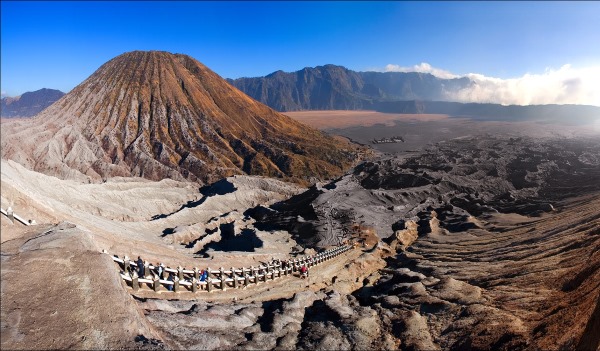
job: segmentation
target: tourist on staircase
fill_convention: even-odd
[[[207,280],[208,276],[208,271],[206,270],[202,270],[200,277],[200,281],[203,282]]]
[[[136,262],[138,273],[138,277],[143,278],[145,277],[145,272],[144,263],[140,256],[138,256],[138,258]]]
[[[164,271],[164,267],[163,263],[161,263],[157,266],[156,267],[156,274],[157,274],[159,279],[162,279],[163,277]]]
[[[308,277],[308,268],[305,263],[301,266],[300,273],[301,273],[300,275],[302,279],[304,279]]]
[[[174,282],[174,276],[172,272],[169,272],[169,274],[167,280],[171,282]],[[167,288],[169,291],[173,291],[173,284],[169,284],[168,283]]]

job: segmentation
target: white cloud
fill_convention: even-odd
[[[456,92],[447,92],[447,100],[463,102],[487,102],[508,105],[513,104],[518,105],[541,104],[583,104],[600,106],[600,66],[576,68],[568,64],[564,65],[558,69],[547,68],[542,74],[526,74],[520,77],[506,79],[491,77],[475,73],[470,73],[463,76],[456,75],[450,72],[433,67],[425,62],[411,67],[402,67],[398,65],[389,64],[381,71],[414,72],[430,73],[440,78],[446,78],[469,77],[475,84]]]
[[[526,74],[522,77],[507,79],[488,77],[478,74],[471,74],[465,75],[474,81],[474,85],[455,93],[450,93],[448,97],[457,101],[472,102],[493,102],[507,104],[527,105],[532,104],[575,104],[600,105],[600,67],[573,68],[569,65],[564,65],[559,70],[547,69],[543,74]]]
[[[410,72],[429,73],[437,77],[447,79],[455,78],[459,77],[459,76],[444,70],[432,67],[430,64],[424,62],[417,65],[410,67],[405,67],[397,65],[391,64],[386,65],[383,71],[386,72]]]

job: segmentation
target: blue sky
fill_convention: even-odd
[[[354,70],[384,70],[387,65],[407,68],[424,63],[457,75],[475,73],[488,77],[509,79],[555,71],[568,64],[575,69],[600,66],[600,2],[394,2],[342,2],[281,2],[277,1],[255,2],[116,2],[57,2],[45,1],[31,2],[1,1],[1,84],[3,94],[14,95],[44,87],[69,91],[91,74],[102,64],[117,55],[131,50],[160,50],[189,54],[225,78],[261,76],[277,70],[292,71],[323,64],[339,64]]]

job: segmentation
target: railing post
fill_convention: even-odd
[[[174,287],[173,291],[176,292],[180,291],[179,290],[180,285],[179,284],[179,278],[177,277],[175,277],[173,283],[174,283]]]
[[[144,278],[148,275],[149,271],[149,263],[148,261],[144,261],[143,266],[144,264],[144,276],[138,277],[140,278]]]
[[[244,287],[247,287],[249,284],[249,275],[247,274],[245,274],[244,279]]]
[[[12,209],[13,208],[9,206],[6,211],[6,214],[9,219],[12,222],[10,223],[14,223],[14,213]]]
[[[199,271],[197,267],[194,267],[193,270],[194,278],[197,280],[199,280]]]
[[[212,278],[208,277],[207,277],[206,281],[207,285],[207,292],[209,292],[209,294],[212,290]]]
[[[222,267],[219,268],[219,273],[221,281],[221,290],[225,290],[224,287],[225,287],[225,283],[224,268]]]
[[[132,288],[134,291],[138,291],[139,289],[140,288],[137,274],[134,274],[131,276],[132,280]]]
[[[177,269],[178,271],[178,276],[179,280],[183,280],[184,278],[183,268],[180,266],[179,265]]]
[[[130,260],[128,256],[124,256],[123,269],[126,274],[131,274],[131,271]]]
[[[155,276],[153,280],[153,288],[155,292],[158,292],[160,287],[160,278],[157,276]]]
[[[209,266],[207,269],[207,278],[211,278],[211,272],[212,272]]]
[[[233,284],[233,286],[234,288],[238,288],[238,277],[235,273],[235,271],[233,267],[231,268],[232,272],[232,278],[234,279]]]
[[[192,292],[197,292],[197,281],[199,281],[195,278],[197,277],[193,277],[191,281],[192,283]],[[195,269],[197,270],[196,267]]]

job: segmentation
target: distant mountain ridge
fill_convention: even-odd
[[[51,89],[43,88],[39,90],[31,92],[27,92],[17,97],[3,97],[1,100],[0,113],[1,117],[11,118],[14,117],[31,117],[39,113],[65,95],[62,91]]]
[[[325,65],[312,68],[308,67],[298,71],[289,73],[277,71],[264,77],[229,79],[230,83],[253,98],[279,111],[318,110],[349,110],[372,109],[375,104],[382,101],[420,100],[429,100],[446,101],[452,92],[469,87],[474,83],[468,78],[443,79],[427,73],[407,72],[358,72],[350,70],[342,66],[330,65]]]
[[[341,66],[325,65],[289,73],[281,71],[277,71],[264,77],[229,79],[230,83],[253,98],[279,111],[320,110],[373,110],[381,112],[415,114],[446,114],[452,116],[489,120],[515,121],[520,120],[559,121],[580,124],[593,122],[600,117],[600,107],[584,105],[505,105],[490,103],[462,103],[453,101],[453,97],[461,90],[472,87],[478,84],[467,77],[444,79],[427,73],[409,72],[356,72]]]

